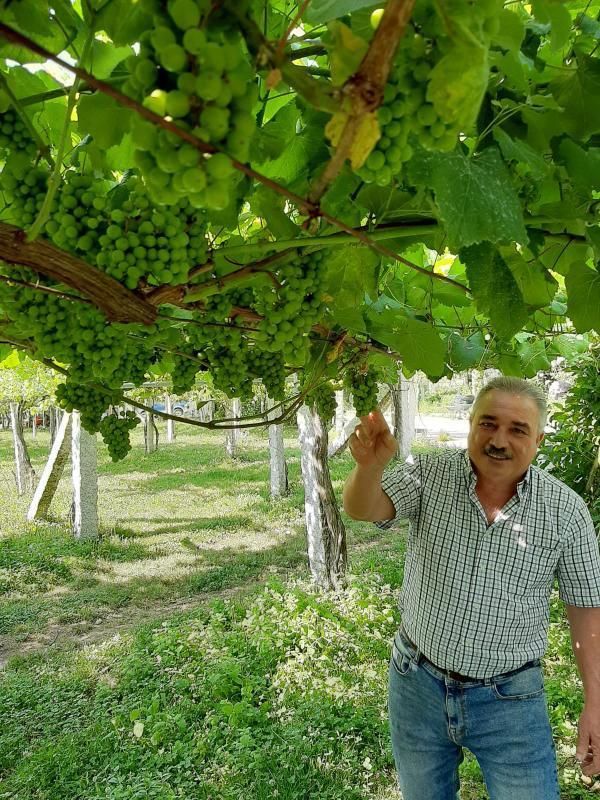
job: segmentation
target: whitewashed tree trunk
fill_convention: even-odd
[[[270,496],[274,498],[286,495],[288,492],[288,471],[285,456],[283,432],[283,424],[269,425],[270,471]],[[269,412],[269,417],[272,418],[278,414],[280,409]],[[271,405],[271,401],[267,401]]]
[[[98,508],[97,447],[95,435],[91,435],[82,427],[79,412],[73,411],[72,416],[72,446],[71,450],[73,489],[72,528],[75,539],[98,539]]]
[[[226,434],[225,444],[227,455],[231,458],[235,458],[239,439],[240,431],[236,426],[234,422],[234,427],[227,429]],[[231,416],[237,419],[237,418],[241,417],[241,401],[238,397],[231,400]]]
[[[43,471],[27,513],[27,520],[31,521],[46,517],[52,500],[54,496],[71,450],[71,415],[65,411],[52,446],[51,451]]]
[[[175,439],[175,422],[171,419],[167,419],[167,442],[172,443]],[[172,403],[170,395],[166,393],[165,398],[165,409],[167,414],[172,414]]]
[[[146,411],[144,414],[144,427],[145,449],[145,453],[148,454],[155,452],[158,446],[158,431],[154,421],[154,414],[150,411]]]
[[[214,400],[209,400],[202,405],[199,410],[199,417],[200,421],[205,422],[209,422],[213,420],[215,404]]]
[[[32,417],[32,438],[34,439],[36,438],[37,428],[37,414],[34,413]]]
[[[305,496],[305,515],[307,531],[309,566],[315,583],[324,590],[330,590],[342,586],[344,581],[347,557],[345,528],[343,524],[331,482],[327,460],[327,430],[318,414],[304,405],[299,410],[297,414],[301,452],[301,462]]]
[[[403,462],[408,456],[415,437],[416,427],[415,423],[418,403],[418,384],[414,378],[407,379],[399,372],[397,385],[389,386],[392,398],[393,418],[393,433],[398,443],[398,451],[397,455]]]
[[[12,429],[15,460],[15,477],[17,489],[19,496],[33,490],[35,478],[35,473],[32,467],[26,444],[23,436],[22,419],[22,404],[11,402],[10,407],[11,425]]]

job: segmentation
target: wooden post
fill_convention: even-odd
[[[22,420],[22,406],[20,403],[10,402],[10,408],[11,424],[13,436],[13,441],[15,460],[15,479],[19,496],[33,490],[35,478],[35,473],[32,467],[27,448],[23,435]]]
[[[416,417],[418,400],[418,386],[414,378],[407,380],[399,370],[397,383],[389,386],[392,398],[393,418],[393,434],[398,443],[398,450],[397,457],[404,461],[410,453],[411,447],[415,437],[416,427],[415,421]]]
[[[285,458],[285,454],[283,434],[283,424],[269,425],[270,473],[270,494],[273,498],[282,496],[288,494],[288,472]],[[269,417],[272,418],[277,415],[278,410],[269,412]],[[268,405],[272,405],[272,401],[268,400]]]
[[[175,422],[171,419],[167,419],[167,442],[172,443],[175,439]],[[165,396],[165,409],[167,414],[172,414],[172,403],[170,395],[167,393]]]
[[[56,491],[71,449],[71,415],[65,411],[52,446],[50,454],[43,471],[27,513],[27,520],[31,521],[46,517]]]
[[[90,434],[82,428],[79,411],[72,411],[72,467],[73,487],[72,528],[74,535],[77,539],[97,539],[99,535],[98,528],[98,513],[97,508],[98,492],[96,436]]]
[[[148,454],[155,452],[158,446],[158,432],[154,420],[154,414],[150,411],[146,411],[144,414],[144,424],[145,446],[145,453]]]
[[[238,444],[240,431],[234,424],[234,427],[227,429],[225,443],[227,455],[231,458],[236,458],[237,444]],[[241,401],[238,397],[231,400],[231,416],[237,419],[241,416]]]

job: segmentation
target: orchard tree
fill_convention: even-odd
[[[57,375],[48,368],[40,363],[22,355],[14,351],[0,363],[0,409],[7,408],[10,415],[15,461],[15,480],[19,495],[32,490],[35,478],[23,432],[23,414],[25,410],[45,408],[53,399],[57,383]]]
[[[58,397],[64,409],[79,408],[83,426],[97,432],[104,410],[122,401],[122,383],[141,384],[150,374],[170,373],[176,394],[191,388],[197,371],[209,371],[216,389],[246,400],[257,377],[280,406],[276,423],[292,416],[304,402],[328,413],[335,381],[346,375],[360,415],[374,407],[377,379],[394,383],[399,363],[406,377],[420,368],[433,380],[470,368],[495,367],[508,374],[531,376],[577,344],[573,334],[600,328],[600,232],[596,207],[600,173],[600,63],[598,51],[600,3],[549,0],[390,0],[379,10],[363,0],[167,0],[51,0],[0,0],[0,156],[2,160],[0,233],[0,336],[7,346],[19,348],[63,371]],[[104,425],[103,435],[112,441],[128,438],[127,420]],[[295,372],[301,377],[298,392],[286,397],[285,378]],[[272,424],[266,417],[243,425]]]

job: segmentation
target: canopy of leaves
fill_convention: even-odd
[[[600,169],[600,60],[597,52],[599,3],[550,0],[504,4],[499,0],[416,0],[389,0],[376,31],[369,23],[371,7],[358,0],[332,0],[306,5],[284,0],[211,5],[200,0],[47,2],[14,0],[0,9],[0,335],[2,342],[58,364],[68,373],[63,403],[74,406],[112,400],[124,382],[139,385],[151,376],[171,373],[175,392],[189,390],[198,371],[210,373],[215,388],[231,396],[250,394],[253,380],[262,379],[269,396],[284,400],[287,374],[304,370],[305,389],[383,354],[410,373],[420,368],[434,379],[468,368],[490,366],[525,376],[563,352],[563,333],[587,334],[600,327],[600,228],[597,215]]]

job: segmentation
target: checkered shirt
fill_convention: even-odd
[[[493,524],[489,524],[475,491],[476,477],[466,451],[449,450],[447,454],[416,456],[414,465],[404,464],[385,473],[381,484],[396,509],[396,519],[375,523],[383,529],[406,517],[410,522],[404,579],[399,604],[406,633],[428,659],[440,667],[477,678],[486,678],[515,669],[543,655],[547,646],[550,594],[557,576],[560,598],[567,604],[584,607],[600,607],[600,558],[597,536],[588,510],[582,499],[558,479],[532,465]]]

